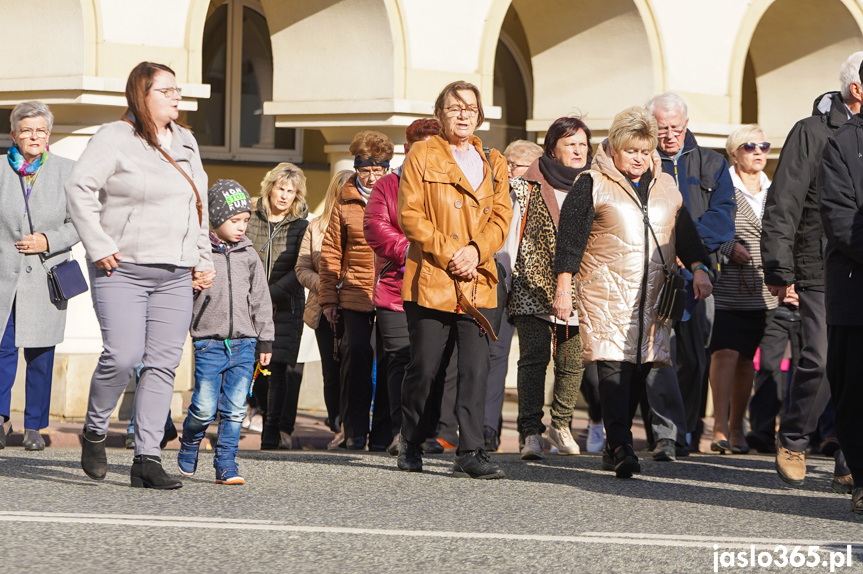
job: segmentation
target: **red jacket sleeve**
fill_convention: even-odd
[[[400,266],[404,264],[409,242],[400,228],[397,220],[399,176],[393,173],[386,176],[376,182],[371,193],[364,215],[363,228],[365,239],[377,256],[393,262]]]

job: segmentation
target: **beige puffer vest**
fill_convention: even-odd
[[[582,173],[579,177],[592,176],[595,217],[577,278],[577,300],[585,366],[600,361],[619,361],[633,363],[653,362],[655,367],[670,365],[670,323],[657,322],[656,309],[665,274],[656,243],[646,226],[636,192],[614,165],[603,143],[599,148],[589,171]],[[677,214],[683,199],[671,177],[662,173],[660,156],[654,151],[647,210],[665,261],[672,270],[676,264],[674,241]]]

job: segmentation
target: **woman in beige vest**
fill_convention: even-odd
[[[558,320],[567,321],[572,311],[571,284],[574,275],[585,366],[596,363],[607,442],[602,457],[602,469],[615,471],[618,478],[628,478],[641,469],[632,448],[631,423],[647,376],[653,366],[670,365],[670,324],[657,317],[658,302],[666,273],[675,271],[677,258],[694,273],[695,296],[700,300],[709,296],[712,289],[705,265],[708,255],[672,178],[662,172],[657,147],[657,123],[642,107],[632,107],[617,115],[589,170],[578,176],[561,209],[555,266],[558,277],[554,308]]]

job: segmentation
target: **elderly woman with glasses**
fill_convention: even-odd
[[[560,321],[570,320],[573,294],[577,302],[584,363],[597,365],[600,397],[607,439],[602,455],[602,469],[613,470],[618,478],[628,478],[641,469],[632,447],[631,423],[651,367],[671,364],[670,340],[671,324],[659,316],[659,299],[667,274],[676,272],[677,257],[693,272],[695,297],[702,300],[712,293],[705,263],[709,257],[672,177],[663,172],[657,148],[657,122],[644,108],[632,107],[615,116],[607,139],[599,146],[589,171],[580,173],[562,206],[556,246],[555,270],[558,275],[554,311]]]
[[[742,455],[749,451],[743,431],[743,419],[752,389],[754,374],[753,358],[779,300],[770,293],[764,282],[761,254],[761,221],[770,181],[764,172],[770,147],[761,128],[756,125],[745,125],[734,131],[727,139],[726,149],[732,164],[729,171],[735,188],[736,213],[734,239],[723,244],[719,250],[723,257],[720,275],[713,292],[716,310],[711,342],[710,384],[713,397],[714,420],[711,450],[723,454],[727,451]]]
[[[259,377],[256,384],[260,391],[255,394],[256,401],[264,416],[261,441],[261,450],[291,449],[304,363],[297,363],[303,327],[303,314],[305,306],[305,292],[298,279],[296,269],[302,240],[308,225],[308,207],[306,201],[306,178],[302,170],[292,163],[281,163],[266,174],[261,183],[261,193],[246,233],[260,257],[265,270],[274,312],[275,337],[269,377]]]
[[[373,295],[375,283],[375,268],[374,253],[366,241],[363,228],[364,215],[374,184],[387,173],[394,151],[394,145],[386,135],[375,131],[364,131],[356,134],[348,149],[354,157],[355,173],[341,189],[331,215],[321,248],[318,301],[328,322],[335,327],[342,318],[344,330],[340,345],[341,415],[345,436],[345,445],[348,450],[365,450],[367,443],[370,451],[385,451],[393,438],[388,406],[374,409],[374,418],[370,433],[369,416],[373,395],[374,349],[371,342],[375,318]],[[388,405],[385,383],[376,387],[375,405]]]
[[[28,450],[44,450],[45,444],[39,431],[48,425],[55,345],[63,341],[66,316],[66,302],[52,303],[49,295],[46,269],[72,258],[70,248],[78,242],[78,236],[69,218],[63,185],[75,162],[48,152],[48,142],[54,118],[47,105],[37,101],[27,101],[16,106],[11,115],[13,146],[8,150],[0,176],[0,193],[4,207],[0,214],[0,244],[9,247],[0,251],[0,316],[8,317],[0,344],[0,448],[4,448],[11,429],[11,393],[18,365],[18,348],[23,348],[26,365],[24,429],[24,447]]]
[[[399,224],[409,242],[402,293],[408,325],[411,361],[407,367],[402,390],[403,419],[397,466],[403,471],[422,472],[422,443],[428,435],[428,399],[442,361],[454,345],[458,350],[457,411],[459,442],[453,469],[456,477],[492,479],[504,477],[503,471],[492,463],[484,448],[483,426],[489,362],[489,341],[494,336],[488,319],[498,304],[496,267],[493,255],[503,246],[512,215],[505,158],[495,149],[486,156],[474,132],[484,119],[480,90],[472,84],[459,81],[445,86],[435,101],[434,112],[442,126],[441,133],[411,147],[402,171],[398,202]]]

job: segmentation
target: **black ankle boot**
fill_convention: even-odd
[[[168,475],[164,470],[162,466],[160,457],[147,455],[136,455],[133,460],[133,464],[131,468],[131,486],[137,488],[148,488],[168,490],[182,487],[181,481]]]
[[[423,452],[420,444],[409,442],[402,434],[400,438],[397,465],[400,470],[411,472],[422,472],[422,460]]]
[[[107,458],[105,448],[105,443],[107,435],[101,435],[88,430],[85,426],[82,433],[82,445],[81,466],[86,475],[92,479],[97,480],[103,480],[107,472]]]

